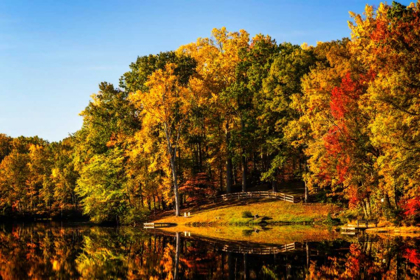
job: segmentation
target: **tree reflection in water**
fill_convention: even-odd
[[[163,234],[156,232],[147,232],[134,228],[111,228],[80,226],[64,226],[53,224],[35,224],[26,226],[20,225],[0,225],[0,279],[186,279],[362,279],[382,278],[387,279],[420,279],[420,240],[412,238],[387,238],[364,236],[357,238],[342,240],[300,243],[289,251],[279,252],[282,247],[278,245],[265,247],[241,243],[226,243],[209,239],[203,240],[187,237],[183,233],[171,234]]]

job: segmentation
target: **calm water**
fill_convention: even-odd
[[[0,279],[162,279],[349,279],[420,279],[420,239],[408,238],[384,238],[372,236],[345,237],[332,241],[289,243],[288,245],[256,246],[246,243],[229,243],[209,239],[205,240],[187,236],[183,233],[173,234],[164,234],[157,232],[149,232],[132,228],[112,228],[81,226],[64,226],[52,224],[33,224],[29,225],[0,225]]]

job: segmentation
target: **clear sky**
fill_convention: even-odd
[[[123,0],[73,0],[69,1],[49,0],[0,0],[0,132],[14,137],[37,135],[50,141],[58,141],[79,129],[83,120],[78,114],[87,106],[91,94],[97,92],[99,83],[104,80],[118,85],[119,77],[128,70],[128,66],[139,56],[177,49],[180,45],[195,41],[199,37],[209,37],[212,28],[226,26],[229,31],[246,30],[252,35],[259,33],[271,35],[278,42],[307,43],[311,45],[319,41],[328,41],[351,36],[346,22],[350,19],[348,11],[362,13],[366,3],[377,6],[380,1],[368,0],[328,0],[287,1],[275,0],[236,1],[220,0],[187,1]],[[406,5],[411,1],[398,1]]]

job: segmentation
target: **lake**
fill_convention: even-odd
[[[237,279],[391,279],[420,279],[420,239],[411,237],[399,237],[364,235],[354,236],[345,236],[334,234],[324,240],[315,237],[314,230],[308,227],[308,238],[302,237],[302,227],[296,228],[300,233],[297,242],[293,242],[293,226],[283,226],[290,234],[286,244],[270,244],[270,239],[263,242],[257,238],[260,234],[273,233],[273,240],[283,240],[274,238],[280,232],[275,229],[232,228],[247,238],[256,237],[257,243],[242,241],[235,242],[212,238],[203,238],[186,231],[166,233],[159,231],[147,231],[138,228],[126,227],[114,228],[75,224],[37,223],[39,224],[0,224],[0,279]]]

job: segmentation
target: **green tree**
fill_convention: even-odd
[[[80,177],[77,181],[76,194],[80,196],[85,213],[89,214],[92,220],[96,222],[109,221],[124,222],[123,218],[131,212],[137,210],[134,203],[129,198],[128,182],[131,178],[127,175],[124,166],[128,160],[128,156],[124,153],[129,138],[133,135],[135,130],[139,125],[136,118],[136,109],[127,101],[128,93],[114,88],[111,84],[101,82],[99,94],[91,96],[93,100],[81,114],[84,118],[83,128],[75,134],[75,151],[74,162],[76,171],[80,173]]]
[[[262,179],[274,182],[273,190],[274,189],[281,169],[285,173],[290,172],[290,168],[295,174],[282,174],[286,177],[291,175],[300,177],[306,163],[301,147],[291,145],[291,140],[288,136],[288,129],[296,129],[289,125],[299,117],[298,112],[293,109],[291,105],[293,95],[302,95],[301,80],[310,70],[315,63],[315,58],[311,49],[302,49],[301,47],[287,43],[278,46],[279,51],[274,57],[267,76],[263,81],[262,87],[258,93],[257,98],[263,101],[259,103],[259,114],[258,118],[259,122],[258,133],[261,137],[263,152],[267,155],[269,162],[269,167],[262,175]],[[289,171],[285,170],[288,166]]]

